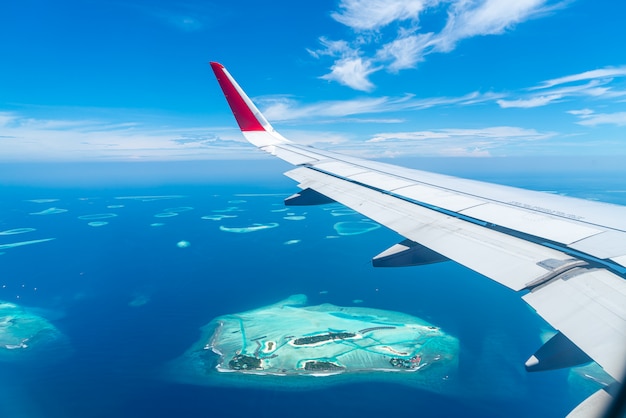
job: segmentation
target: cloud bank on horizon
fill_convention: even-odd
[[[73,40],[80,33],[86,57],[79,61],[62,28],[42,26],[59,57],[58,72],[47,80],[24,66],[24,50],[50,47],[34,43],[25,33],[39,29],[19,22],[19,5],[13,20],[14,49],[6,48],[5,57],[16,64],[0,69],[0,125],[0,161],[45,160],[159,160],[264,158],[244,142],[204,63],[195,62],[207,46],[225,64],[277,129],[294,141],[367,157],[426,156],[622,155],[626,153],[626,64],[620,52],[626,35],[616,29],[621,24],[614,3],[610,14],[603,5],[572,1],[534,0],[338,0],[333,11],[316,4],[307,5],[310,22],[302,22],[300,13],[278,4],[258,10],[276,19],[276,26],[267,27],[253,12],[247,21],[237,7],[191,1],[181,5],[135,0],[123,5],[102,6],[92,32],[76,22],[88,21],[88,9],[48,10],[50,20],[64,21]],[[113,57],[110,68],[121,67],[119,74],[88,59],[92,44],[101,46],[96,52]],[[241,20],[239,36],[225,36],[224,27]],[[103,41],[101,29],[114,24],[121,28]],[[251,38],[267,48],[243,48]],[[7,81],[23,79],[19,89]],[[288,38],[281,27],[294,26]],[[252,8],[260,6],[250,0],[241,0]],[[178,56],[178,60],[161,61],[168,56]],[[97,73],[89,84],[79,83]],[[203,65],[201,73],[188,71]],[[317,39],[319,48],[309,48]]]

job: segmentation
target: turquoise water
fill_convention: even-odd
[[[0,359],[0,417],[60,417],[215,416],[225,417],[295,415],[314,418],[330,408],[336,416],[463,416],[488,417],[563,416],[592,391],[595,384],[571,377],[569,370],[527,374],[522,364],[541,344],[541,337],[550,329],[516,294],[452,262],[407,269],[373,269],[369,259],[402,238],[384,228],[373,229],[368,222],[361,233],[353,234],[364,218],[339,206],[292,208],[283,212],[282,200],[295,191],[295,185],[276,172],[277,182],[262,184],[253,177],[223,184],[212,180],[155,186],[134,186],[60,187],[4,186],[0,211],[0,299],[36,310],[64,336],[64,342],[20,359]],[[353,301],[362,300],[359,306],[396,311],[420,317],[459,339],[459,378],[463,391],[443,395],[398,384],[355,377],[336,385],[301,391],[265,390],[261,387],[225,388],[175,383],[163,378],[163,367],[190,347],[201,335],[200,327],[218,316],[258,308],[297,293],[306,294],[311,304],[329,303],[353,307]],[[548,178],[516,176],[508,183],[626,204],[622,177],[608,177]],[[337,221],[350,222],[350,235],[337,234]]]

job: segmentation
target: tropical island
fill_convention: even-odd
[[[176,380],[199,384],[223,384],[225,379],[237,385],[243,382],[267,385],[289,387],[310,385],[311,379],[305,376],[327,377],[324,381],[368,378],[392,380],[435,390],[446,382],[456,369],[458,352],[458,340],[446,334],[439,328],[417,317],[397,312],[360,307],[343,307],[327,304],[307,307],[305,295],[294,295],[278,303],[246,312],[217,317],[204,327],[201,339],[171,365]]]

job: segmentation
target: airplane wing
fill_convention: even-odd
[[[593,360],[618,382],[622,382],[626,368],[626,207],[447,176],[348,156],[293,143],[276,132],[228,72],[221,64],[213,62],[211,66],[245,138],[259,148],[297,167],[284,174],[299,183],[300,192],[286,199],[286,205],[311,205],[337,201],[402,235],[406,239],[373,258],[374,266],[401,266],[425,264],[449,259],[461,264],[515,291],[559,332],[526,361],[526,368],[531,371],[568,367]],[[591,397],[576,409],[581,413],[586,413],[604,397],[603,392]]]

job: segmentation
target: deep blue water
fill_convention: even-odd
[[[0,260],[0,299],[40,309],[66,337],[65,342],[21,361],[0,362],[0,417],[114,417],[163,416],[195,417],[358,416],[500,417],[563,416],[589,394],[589,388],[568,381],[568,370],[530,374],[523,370],[524,361],[541,345],[540,334],[549,328],[516,294],[452,262],[415,268],[373,269],[369,259],[402,238],[383,228],[359,235],[337,237],[336,222],[362,222],[361,214],[333,216],[332,211],[340,206],[296,208],[287,212],[307,217],[303,220],[286,220],[281,201],[297,188],[287,179],[263,185],[252,177],[225,185],[212,181],[140,187],[62,187],[6,186],[1,190],[0,231],[16,228],[36,228],[33,232],[1,237],[0,244],[53,237],[55,241],[7,249]],[[459,391],[443,394],[357,377],[353,383],[312,390],[286,391],[179,384],[163,378],[163,368],[193,344],[200,336],[199,328],[217,316],[257,308],[297,293],[307,294],[310,304],[327,303],[352,306],[355,299],[363,300],[362,306],[398,311],[421,317],[460,339]],[[484,178],[522,186],[626,204],[623,181],[613,175],[550,178],[513,174]],[[221,231],[219,226],[238,227],[276,222],[280,227],[244,234]],[[94,227],[78,216],[114,212],[107,225]],[[115,199],[139,195],[181,195],[168,200]],[[193,207],[168,218],[154,217],[167,208]],[[66,209],[62,214],[31,215],[51,207]],[[237,215],[220,221],[201,219],[214,214]],[[142,296],[147,302],[139,307],[128,304]],[[34,203],[30,199],[59,199],[54,202]],[[187,248],[176,247],[182,239],[192,244]]]

